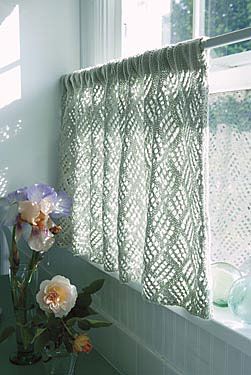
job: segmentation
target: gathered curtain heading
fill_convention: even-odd
[[[62,78],[63,82],[62,121],[60,152],[60,186],[73,197],[73,211],[71,219],[65,219],[61,245],[72,246],[74,252],[85,256],[91,261],[103,264],[106,271],[118,271],[120,279],[124,282],[136,280],[143,284],[143,295],[149,300],[166,305],[177,305],[186,308],[190,313],[205,318],[209,317],[209,301],[207,268],[208,246],[206,212],[206,187],[207,79],[207,70],[201,40],[194,40],[150,52],[134,57],[102,66],[75,72]]]
[[[134,76],[135,78],[143,77],[150,74],[160,74],[160,72],[168,69],[170,74],[177,72],[195,71],[201,68],[201,63],[204,59],[202,52],[202,48],[201,40],[195,43],[193,42],[180,43],[171,47],[145,52],[145,53],[118,61],[116,61],[103,65],[78,71],[62,77],[62,80],[66,90],[77,90],[98,84],[103,84],[106,82],[115,82],[119,80],[127,80]],[[197,56],[201,55],[199,59]]]

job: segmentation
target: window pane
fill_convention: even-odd
[[[122,55],[127,56],[137,54],[149,50],[162,47],[162,46],[193,38],[192,37],[192,0],[122,0]]]
[[[187,40],[192,38],[192,32],[193,10],[193,0],[174,0],[170,2],[172,3],[171,8],[171,43],[176,43],[182,41]]]
[[[211,231],[211,237],[212,261],[227,261],[239,267],[250,256],[251,238],[251,202],[250,198],[251,176],[250,172],[251,158],[251,90],[244,90],[242,91],[221,93],[210,95],[209,118],[210,135],[209,154],[209,204]]]
[[[209,36],[215,36],[234,31],[239,30],[251,26],[251,0],[205,0],[205,34]],[[251,49],[251,41],[245,41],[245,42],[233,44],[231,45],[215,49],[214,49],[213,53],[215,57],[218,57],[246,51]]]

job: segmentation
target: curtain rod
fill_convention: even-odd
[[[239,42],[251,39],[251,27],[248,27],[237,31],[231,32],[214,37],[208,39],[202,42],[204,48],[206,49],[210,48],[214,48],[222,46]]]

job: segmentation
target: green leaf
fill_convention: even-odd
[[[87,320],[83,319],[84,320],[79,320],[78,323],[78,327],[83,330],[86,331],[90,329],[91,328],[89,322]]]
[[[96,328],[107,327],[112,325],[112,323],[105,321],[98,320],[94,320],[86,319],[86,320],[89,324],[91,328]]]
[[[38,336],[35,341],[35,350],[39,352],[41,352],[45,346],[49,344],[50,338],[50,334],[48,330],[46,330]]]
[[[78,323],[79,328],[83,329],[84,330],[88,330],[90,327],[89,323],[86,320],[86,319],[79,317],[75,317],[70,319],[66,322],[67,326],[72,327],[74,326],[74,324]]]
[[[79,294],[77,298],[76,305],[78,307],[82,309],[86,309],[92,302],[92,299],[89,292],[83,291],[85,292],[79,293]]]
[[[83,289],[85,293],[86,292],[90,294],[93,294],[100,290],[101,289],[103,285],[105,280],[103,279],[98,279],[93,282],[87,287]]]
[[[46,328],[38,328],[36,332],[34,337],[33,338],[32,343],[34,343],[37,338],[44,332],[46,331]]]
[[[78,318],[73,318],[75,317],[71,318],[67,320],[66,321],[66,325],[70,327],[71,327],[76,323],[77,319]]]
[[[4,341],[9,337],[15,332],[15,328],[11,326],[7,327],[1,332],[0,337],[0,343]]]

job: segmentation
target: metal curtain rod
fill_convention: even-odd
[[[248,27],[243,29],[236,31],[224,34],[214,37],[208,39],[202,42],[203,45],[205,49],[219,47],[221,46],[235,43],[251,39],[251,27]]]

